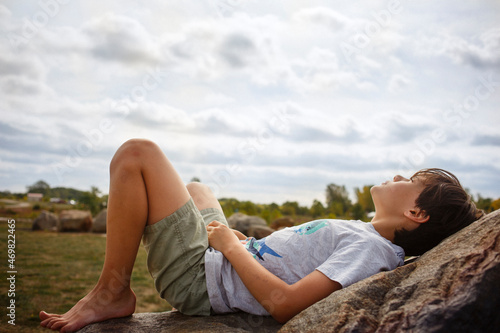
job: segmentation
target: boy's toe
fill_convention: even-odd
[[[40,311],[39,316],[39,317],[42,321],[47,319],[50,318],[56,317],[60,317],[62,315],[54,314],[50,314],[44,311]]]
[[[66,321],[59,318],[58,318],[54,320],[49,324],[51,326],[46,326],[49,328],[53,330],[58,330],[67,324],[67,322]]]

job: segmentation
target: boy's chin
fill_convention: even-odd
[[[373,198],[374,193],[377,193],[384,185],[382,184],[380,185],[375,185],[370,188],[370,192]]]

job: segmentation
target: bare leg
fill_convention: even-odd
[[[213,193],[208,186],[201,183],[195,182],[191,182],[186,187],[196,206],[200,211],[207,208],[214,208],[218,209],[222,211],[222,208],[219,202],[216,198]]]
[[[194,202],[196,206],[200,211],[204,209],[210,208],[214,208],[220,210],[222,214],[224,214],[221,206],[219,202],[211,190],[208,186],[197,182],[192,182],[194,183],[189,183],[186,187]],[[241,241],[247,238],[244,234],[236,230],[232,230]],[[227,225],[227,221],[221,220],[221,222]]]
[[[135,296],[130,287],[130,278],[145,226],[155,223],[174,212],[188,201],[190,196],[184,184],[173,167],[157,145],[147,140],[130,140],[120,147],[111,161],[110,170],[110,187],[107,222],[107,240],[104,266],[99,281],[92,291],[66,313],[62,315],[40,312],[41,326],[64,332],[75,331],[91,323],[117,317],[127,316],[135,312]]]

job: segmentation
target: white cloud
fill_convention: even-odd
[[[128,63],[148,63],[157,61],[159,54],[155,40],[142,24],[131,18],[110,13],[89,22],[83,26],[84,33],[92,43],[90,52],[96,57],[106,60],[123,62]]]
[[[205,94],[204,98],[204,102],[209,106],[214,106],[225,105],[235,101],[235,99],[231,97],[221,93],[218,93],[214,92],[216,93],[211,93]]]
[[[480,68],[497,68],[500,64],[500,29],[494,28],[483,32],[474,38],[470,39],[449,33],[439,32],[436,36],[423,38],[417,42],[416,47],[417,51],[425,55],[440,56],[446,56],[458,64],[465,64]]]
[[[0,79],[0,86],[2,90],[6,93],[10,95],[19,95],[23,96],[30,95],[35,95],[40,94],[41,90],[38,82],[25,78],[21,77],[9,77]]]
[[[187,24],[177,35],[165,36],[164,54],[167,59],[166,65],[176,72],[190,75],[192,77],[210,81],[237,75],[248,75],[252,82],[265,85],[276,81],[276,77],[282,75],[283,71],[277,57],[279,52],[272,36],[273,29],[278,29],[279,20],[273,16],[255,17],[250,17],[246,14],[236,14],[222,21],[210,18]]]
[[[341,29],[348,23],[350,19],[334,10],[327,7],[316,7],[312,8],[308,8],[302,9],[293,14],[292,19],[298,20],[300,22],[311,24],[319,25],[323,26],[333,32]]]
[[[394,93],[400,93],[410,86],[412,82],[410,79],[402,75],[398,74],[394,74],[390,79],[389,83],[387,88],[389,92]]]
[[[26,55],[26,54],[20,55],[22,56],[11,54],[5,46],[1,55],[0,53],[0,76],[4,77],[9,76],[22,76],[30,79],[37,80],[42,79],[45,75],[46,71],[43,65],[38,58]]]
[[[457,61],[479,67],[489,67],[496,68],[500,67],[500,29],[495,29],[484,32],[480,35],[476,41],[469,42],[460,38],[450,45],[447,45],[447,50],[448,55]]]
[[[176,3],[152,3],[146,7],[130,2],[108,2],[94,6],[75,0],[65,6],[45,24],[31,31],[28,22],[43,8],[12,2],[0,6],[0,26],[5,43],[0,44],[0,130],[3,185],[14,190],[44,178],[54,187],[62,184],[51,167],[73,156],[80,161],[64,177],[64,184],[89,184],[90,180],[107,191],[107,163],[120,143],[135,135],[156,140],[184,174],[183,180],[195,176],[210,180],[217,171],[236,161],[245,172],[232,175],[230,183],[224,189],[224,195],[235,195],[261,202],[295,200],[310,205],[316,192],[320,197],[327,182],[345,183],[349,187],[381,181],[399,170],[433,165],[455,169],[471,181],[470,187],[489,196],[499,196],[484,179],[498,184],[498,151],[497,106],[500,99],[496,82],[480,91],[489,93],[467,117],[456,112],[447,116],[460,117],[460,123],[450,123],[445,114],[451,106],[474,94],[481,78],[496,77],[499,61],[499,26],[488,14],[489,8],[478,3],[468,4],[478,16],[468,16],[466,26],[454,24],[463,20],[465,11],[450,11],[447,19],[436,19],[436,9],[456,4],[403,4],[400,12],[381,18],[389,6],[376,1],[335,6],[328,2],[270,5],[263,2],[241,3],[223,9],[190,1]],[[424,144],[436,130],[442,130],[447,138],[426,151]],[[353,48],[350,56],[341,48],[348,42]],[[78,150],[90,144],[92,150],[79,155]],[[99,127],[107,121],[112,129],[106,132]],[[410,161],[423,154],[424,158],[418,163]],[[476,175],[479,164],[485,174]],[[466,162],[470,156],[481,163]],[[479,177],[476,183],[471,174]]]

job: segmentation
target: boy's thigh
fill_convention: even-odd
[[[146,227],[143,238],[143,242],[148,254],[148,268],[154,280],[156,288],[160,295],[180,311],[186,314],[201,315],[210,315],[210,306],[206,285],[204,258],[205,252],[209,245],[205,225],[215,220],[228,224],[222,211],[215,208],[210,208],[199,211],[191,198],[187,203],[171,215],[152,225]]]

